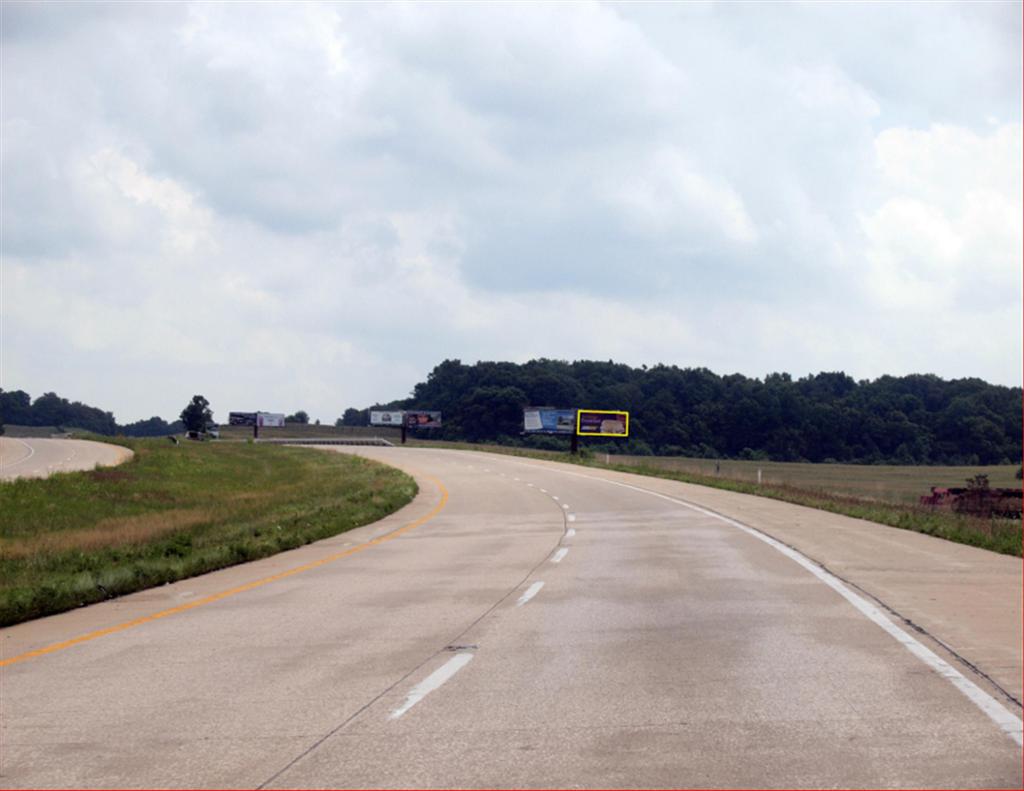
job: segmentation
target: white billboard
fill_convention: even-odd
[[[376,426],[392,426],[399,427],[402,425],[404,412],[400,411],[370,411],[370,424]]]
[[[576,428],[576,409],[559,409],[547,407],[529,407],[524,410],[524,433],[573,434]]]
[[[283,427],[285,424],[285,415],[282,413],[275,413],[259,412],[256,417],[257,425],[261,427]]]

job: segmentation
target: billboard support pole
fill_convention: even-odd
[[[401,427],[401,444],[406,444],[407,428],[404,420]]]
[[[574,432],[571,436],[571,446],[570,451],[572,455],[577,455],[579,451],[579,436]]]
[[[259,438],[259,417],[257,412],[257,416],[253,426],[253,436],[254,440]]]

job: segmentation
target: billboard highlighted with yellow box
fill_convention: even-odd
[[[628,436],[629,422],[629,413],[625,411],[613,410],[587,410],[581,409],[577,411],[576,432],[578,436],[591,436],[624,437]]]

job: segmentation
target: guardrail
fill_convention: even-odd
[[[259,438],[254,441],[258,443],[298,445],[341,445],[364,446],[383,446],[394,447],[393,443],[383,438],[377,437],[329,437],[325,438]]]

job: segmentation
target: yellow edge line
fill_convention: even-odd
[[[441,492],[441,500],[428,514],[402,527],[352,548],[267,577],[178,606],[53,644],[0,661],[0,668],[59,651],[76,645],[215,602],[330,563],[355,554],[398,537],[424,524],[439,514],[447,504],[449,493],[439,480],[430,476],[424,476],[433,482]]]

